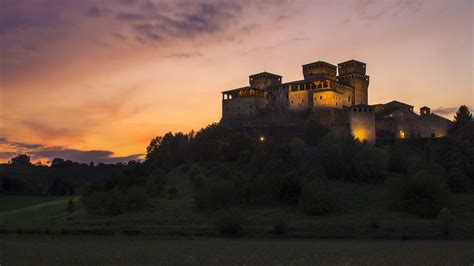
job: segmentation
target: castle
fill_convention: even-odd
[[[447,119],[432,113],[428,107],[422,107],[419,114],[415,113],[412,106],[403,102],[394,101],[384,104],[369,105],[368,98],[369,77],[366,73],[366,64],[355,60],[350,60],[336,66],[322,61],[302,65],[303,79],[301,80],[283,83],[282,76],[266,72],[250,75],[248,86],[222,92],[222,115],[221,124],[236,130],[243,131],[251,135],[262,135],[277,139],[288,139],[294,137],[304,137],[306,126],[309,121],[316,121],[337,134],[352,134],[355,138],[372,143],[379,139],[386,139],[420,137],[440,137],[446,134],[451,122]]]

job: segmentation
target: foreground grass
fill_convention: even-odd
[[[474,241],[391,241],[376,240],[368,241],[344,240],[238,240],[205,238],[192,240],[180,239],[169,240],[132,237],[64,237],[4,236],[0,238],[3,254],[0,258],[1,265],[39,265],[472,265],[474,261]]]

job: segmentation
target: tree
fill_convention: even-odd
[[[308,145],[315,145],[319,144],[320,140],[326,135],[330,132],[330,130],[322,125],[315,119],[309,119],[306,124],[305,131],[305,143]]]
[[[454,116],[453,130],[456,130],[472,122],[472,115],[467,106],[465,105],[461,105],[458,110]]]
[[[69,215],[73,214],[75,211],[75,205],[72,199],[71,198],[68,202],[67,207],[67,211]]]
[[[426,169],[418,171],[414,176],[410,175],[402,177],[401,179],[389,184],[389,207],[426,218],[435,218],[441,209],[449,205],[450,192],[445,180],[441,177],[439,175],[440,170],[437,170],[437,167],[431,167],[434,169]]]
[[[384,176],[384,172],[387,166],[388,156],[384,149],[370,146],[364,146],[361,151],[357,154],[355,162],[355,167],[358,176],[358,180],[361,181],[373,183],[378,183],[382,181]]]
[[[30,158],[30,156],[22,154],[19,154],[19,155],[11,159],[10,162],[11,165],[15,165],[24,166],[31,165]]]
[[[444,240],[447,240],[453,233],[453,231],[455,227],[455,223],[454,218],[451,214],[451,213],[448,208],[444,208],[442,209],[441,209],[437,217],[436,224],[439,232]]]

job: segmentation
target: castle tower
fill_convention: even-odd
[[[375,143],[376,139],[375,118],[375,111],[373,106],[365,105],[355,105],[350,108],[349,117],[349,121],[351,133],[353,137],[361,141],[366,141],[369,143]]]
[[[335,80],[336,76],[337,69],[336,66],[323,61],[317,61],[317,62],[306,64],[302,66],[303,68],[303,75],[305,80],[312,77],[316,76],[320,76],[325,77],[332,80]]]
[[[361,104],[368,105],[368,96],[369,76],[366,75],[366,64],[355,60],[351,60],[349,61],[338,64],[338,74],[337,81],[342,84],[350,86],[354,89],[352,97],[352,105],[357,105]]]
[[[249,83],[250,87],[255,88],[262,89],[273,86],[282,84],[282,76],[266,72],[262,72],[257,74],[251,75],[249,77]]]

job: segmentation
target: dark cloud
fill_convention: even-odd
[[[87,11],[87,15],[93,17],[98,17],[102,15],[102,11],[98,7],[92,6],[94,7],[89,7]]]
[[[432,112],[443,116],[453,115],[458,111],[459,107],[460,106],[445,107],[441,107],[443,106],[436,108],[432,110]],[[472,107],[468,109],[472,110]]]
[[[50,9],[38,4],[39,1],[34,1],[30,4],[20,3],[25,1],[2,0],[0,11],[0,34],[9,34],[34,28],[52,28],[57,27],[64,23],[64,20],[58,12],[54,9]],[[51,5],[61,7],[61,3],[56,1],[52,1]]]
[[[355,13],[362,19],[370,21],[374,21],[382,18],[386,16],[392,16],[396,17],[404,13],[416,13],[420,11],[424,2],[420,0],[410,0],[388,1],[362,0],[359,0],[354,2]]]
[[[117,14],[116,18],[119,20],[131,21],[136,20],[145,20],[147,17],[144,15],[136,13],[121,13]]]
[[[166,6],[162,8],[157,8],[156,11],[144,10],[140,13],[121,13],[117,14],[117,19],[124,21],[130,21],[143,20],[143,23],[129,25],[135,30],[139,37],[153,41],[159,41],[169,38],[186,38],[193,37],[199,34],[204,34],[213,33],[223,29],[237,18],[239,13],[242,9],[240,5],[235,2],[197,3],[191,3],[184,4],[180,3],[176,3],[174,7]],[[176,13],[174,10],[180,10]]]
[[[88,151],[72,149],[58,148],[52,147],[54,148],[47,148],[37,151],[33,151],[30,155],[34,158],[47,158],[51,160],[55,158],[60,158],[77,162],[87,163],[92,162],[114,163],[119,162],[127,162],[131,160],[139,160],[144,154],[135,154],[123,157],[113,157],[114,153],[110,151],[104,150],[86,150]]]
[[[203,56],[204,54],[197,52],[193,53],[177,53],[171,54],[167,57],[178,58],[189,58]]]
[[[121,4],[128,5],[132,5],[138,2],[139,1],[133,0],[119,0],[117,1]]]
[[[84,150],[70,149],[62,147],[47,147],[41,144],[34,144],[8,141],[8,139],[4,137],[0,137],[0,144],[9,151],[0,151],[0,159],[5,160],[10,159],[19,154],[28,154],[34,160],[46,158],[51,161],[55,158],[60,158],[77,162],[86,163],[93,162],[100,163],[98,162],[108,163],[127,162],[131,160],[140,160],[144,154],[134,154],[127,156],[119,157],[115,157],[113,151],[103,150]]]

